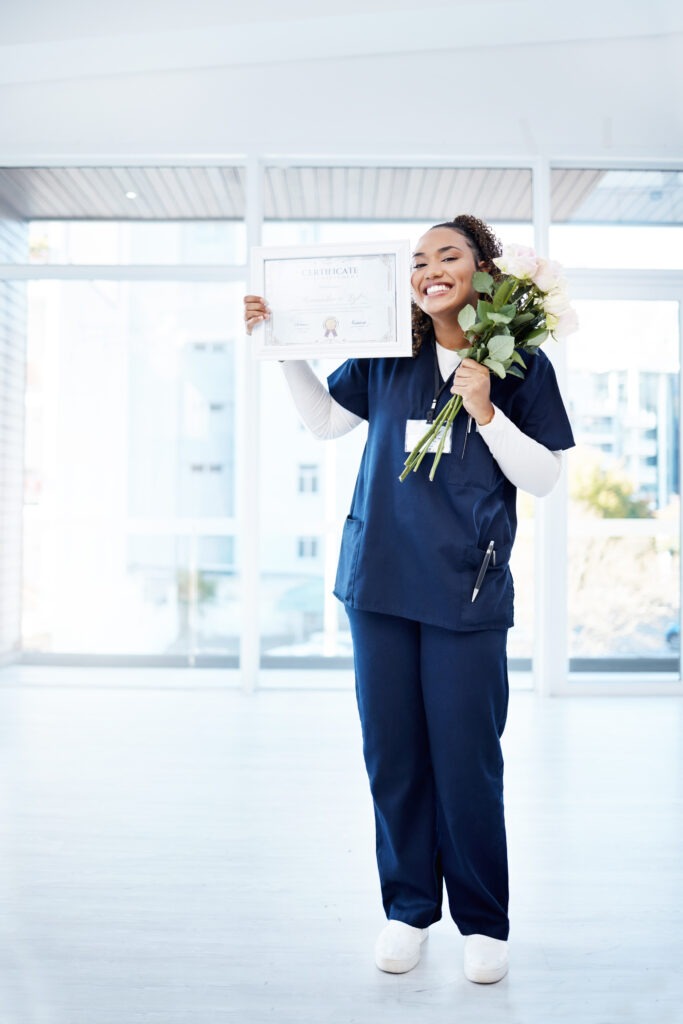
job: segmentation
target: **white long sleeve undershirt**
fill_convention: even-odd
[[[498,408],[494,406],[495,413],[491,423],[476,427],[504,475],[517,487],[542,498],[551,491],[561,474],[562,452],[551,451],[525,434]],[[346,409],[333,398],[306,361],[287,361],[282,364],[284,373],[298,412],[306,427],[319,439],[333,439],[344,435],[363,422],[362,418]],[[460,363],[459,354],[437,344],[437,354],[441,376],[445,381]]]

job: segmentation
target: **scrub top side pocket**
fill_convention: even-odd
[[[484,628],[507,628],[513,626],[514,610],[514,587],[512,575],[508,564],[498,565],[489,564],[476,599],[472,602],[472,595],[479,570],[474,568],[463,573],[463,589],[461,600],[460,615],[462,626],[469,629]]]
[[[364,522],[348,515],[343,528],[341,547],[334,589],[335,595],[343,602],[353,605],[353,596],[356,571],[360,551]]]

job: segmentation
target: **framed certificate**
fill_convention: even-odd
[[[252,288],[254,293],[264,297],[270,309],[270,318],[256,328],[252,334],[256,358],[278,360],[332,357],[410,356],[412,352],[410,297],[410,245],[407,241],[292,247],[259,247],[252,250]]]

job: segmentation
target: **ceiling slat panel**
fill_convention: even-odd
[[[111,205],[111,199],[108,186],[103,185],[98,175],[93,172],[97,169],[73,168],[68,169],[69,185],[70,189],[78,188],[87,198],[91,216],[96,217],[101,209],[109,209]]]
[[[357,167],[352,167],[347,169],[346,184],[348,219],[359,219],[361,215],[361,185],[364,169]]]
[[[428,170],[425,180],[425,186],[421,190],[421,200],[415,205],[421,217],[431,223],[438,223],[450,219],[456,211],[459,204],[455,199],[458,189],[457,183],[460,179],[460,172],[456,169],[433,168]]]
[[[455,170],[451,179],[451,189],[447,199],[447,218],[449,219],[471,208],[476,187],[476,176],[479,172],[468,168]]]
[[[532,212],[530,170],[523,168],[497,168],[339,167],[266,168],[264,208],[268,218],[315,220],[413,220],[434,222],[468,210],[491,221],[530,221]],[[0,209],[26,220],[63,219],[175,220],[182,219],[235,219],[245,216],[245,171],[243,167],[178,167],[144,167],[0,168]],[[645,171],[557,168],[551,174],[553,221],[651,224],[683,222],[683,174],[678,171]],[[138,193],[135,201],[125,198],[128,190]]]
[[[163,168],[161,172],[166,191],[169,197],[169,214],[171,218],[177,217],[179,213],[185,207],[185,196],[176,174],[174,168]]]
[[[505,220],[531,221],[533,217],[532,188],[532,179],[531,172],[525,169],[520,169],[515,174],[514,181],[509,194],[508,201],[510,211],[518,211],[517,217],[509,216]]]
[[[207,175],[214,184],[217,196],[226,198],[220,201],[220,208],[226,210],[226,215],[233,219],[242,219],[245,215],[245,192],[243,176],[240,168],[222,167],[224,168],[207,167]],[[218,185],[219,180],[222,190]]]
[[[380,181],[378,197],[379,214],[378,219],[383,220],[395,219],[394,211],[396,208],[393,202],[394,192],[397,175],[397,170],[393,168],[382,168],[380,175]]]
[[[399,199],[400,209],[415,209],[418,213],[416,219],[420,219],[419,214],[420,206],[424,192],[424,185],[426,178],[426,173],[424,169],[420,168],[409,168],[404,171],[403,178],[403,185]]]
[[[87,168],[72,168],[72,173],[78,176],[76,180],[80,181],[81,187],[87,195],[93,210],[93,217],[97,218],[102,210],[112,210],[111,182],[102,181],[98,167],[89,167]]]
[[[361,189],[361,215],[362,219],[370,219],[373,213],[377,188],[377,168],[363,168],[363,177]]]
[[[503,173],[500,169],[482,170],[475,180],[478,186],[474,200],[470,207],[475,216],[479,216],[483,219],[500,219],[500,213],[501,205],[499,201],[499,190]]]
[[[26,187],[31,207],[36,210],[37,216],[47,219],[53,218],[55,208],[64,208],[66,217],[75,217],[79,215],[79,211],[75,208],[70,196],[64,192],[59,182],[57,172],[52,169],[42,169],[29,168],[26,173]]]
[[[264,216],[266,220],[275,219],[275,213],[277,206],[274,196],[274,182],[280,170],[279,168],[267,168],[264,175],[264,187],[263,204]]]
[[[420,212],[423,218],[433,223],[440,223],[451,219],[461,209],[462,172],[456,169],[442,169],[430,170],[431,186],[429,194],[425,194],[425,200],[420,206]]]
[[[578,210],[584,203],[599,185],[602,175],[593,175],[590,171],[586,173],[575,172],[574,189],[572,196],[572,204],[565,212],[565,219],[570,220],[576,215]]]
[[[111,168],[107,167],[91,168],[90,176],[95,183],[95,187],[99,190],[103,197],[102,210],[107,210],[107,217],[112,218],[121,216],[121,198],[122,188],[130,189],[132,186],[128,180],[123,187]],[[137,209],[129,202],[130,208],[126,216],[137,217]]]
[[[173,219],[174,203],[174,197],[168,183],[167,168],[147,168],[145,176],[145,196],[157,212],[156,216],[162,219]]]
[[[551,173],[551,205],[553,220],[559,222],[570,220],[589,194],[598,186],[605,172],[599,170],[567,169],[557,169]]]
[[[244,168],[240,167],[226,167],[221,170],[228,186],[229,192],[233,200],[233,204],[232,213],[235,218],[244,218],[246,215],[246,172]]]
[[[177,194],[181,196],[180,207],[184,212],[184,216],[190,216],[196,219],[205,219],[208,215],[200,190],[197,186],[194,173],[195,168],[180,167],[172,170],[177,186]]]
[[[326,178],[329,172],[327,168],[314,169],[310,168],[304,168],[300,170],[302,185],[302,193],[304,216],[308,218],[317,219],[321,218],[321,209],[328,211],[328,189]]]
[[[221,216],[221,206],[218,202],[206,169],[201,167],[192,168],[192,175],[199,195],[200,195],[205,218],[213,220]]]
[[[165,219],[168,215],[169,206],[165,194],[165,187],[162,169],[152,168],[140,168],[139,173],[135,177],[139,199],[135,201],[135,205],[142,199],[141,209],[149,212],[149,216],[153,219]]]
[[[6,208],[7,212],[16,216],[23,217],[27,204],[26,192],[19,176],[12,169],[0,168],[0,209]]]
[[[313,172],[308,171],[308,185],[307,183],[306,172],[299,168],[291,168],[288,172],[287,179],[291,184],[288,190],[289,203],[292,210],[297,212],[291,215],[296,219],[305,219],[307,208],[306,188],[315,189],[315,176]]]
[[[36,168],[34,172],[41,182],[41,186],[48,205],[52,206],[53,195],[58,203],[63,203],[70,208],[72,216],[76,218],[89,217],[88,207],[84,197],[79,189],[74,189],[68,179],[67,174],[68,169],[62,168],[54,168],[40,169]]]
[[[281,167],[269,168],[266,178],[268,185],[267,196],[270,195],[270,213],[265,215],[282,219],[296,219],[299,214],[300,202],[300,189],[297,184],[296,191],[299,195],[299,201],[295,201],[295,190],[292,186],[296,180],[296,176]]]

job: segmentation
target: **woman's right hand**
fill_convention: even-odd
[[[248,295],[244,297],[245,313],[244,315],[247,335],[251,335],[254,327],[269,318],[270,312],[264,298],[252,295]]]

